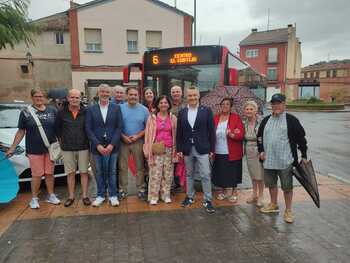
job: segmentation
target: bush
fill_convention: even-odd
[[[321,103],[322,101],[316,97],[311,97],[307,100],[307,104],[312,104]]]

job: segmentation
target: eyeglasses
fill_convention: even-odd
[[[43,98],[45,96],[36,95],[34,96],[32,97],[34,98]]]

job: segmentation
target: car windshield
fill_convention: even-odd
[[[0,105],[0,128],[17,128],[19,116],[22,108],[22,106],[10,106]]]

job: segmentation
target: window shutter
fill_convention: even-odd
[[[146,47],[149,48],[161,48],[162,34],[162,32],[160,31],[146,31]]]
[[[138,31],[136,30],[127,30],[127,40],[130,41],[137,41],[138,39]]]
[[[101,29],[86,29],[84,30],[85,34],[85,42],[90,44],[100,44],[102,42],[101,39]]]

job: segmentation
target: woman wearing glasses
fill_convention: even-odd
[[[166,96],[163,95],[158,98],[155,103],[156,113],[149,116],[146,126],[145,135],[144,152],[149,164],[149,175],[148,200],[152,206],[158,204],[159,197],[166,203],[171,203],[170,192],[173,176],[174,168],[173,164],[176,159],[175,141],[176,137],[176,127],[177,119],[174,115],[170,113],[171,105],[170,99]]]

